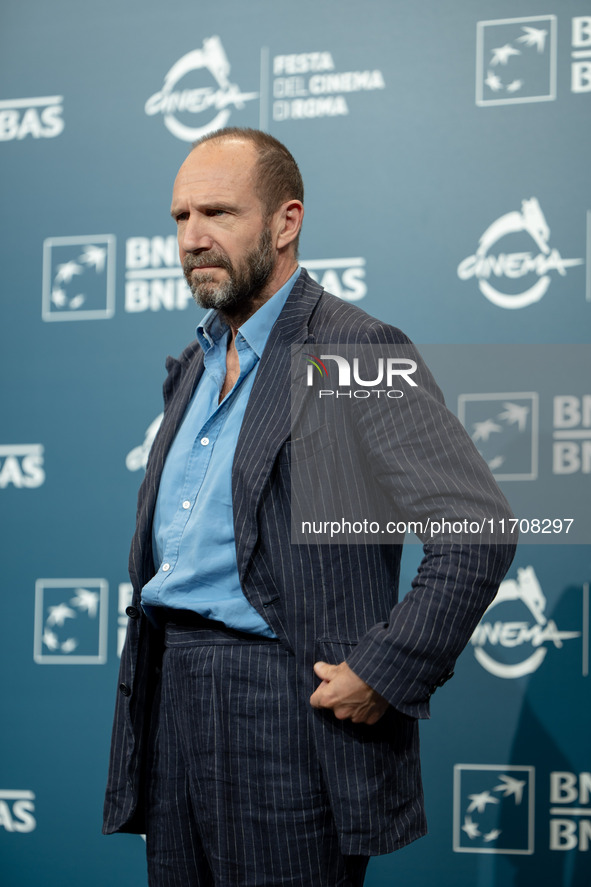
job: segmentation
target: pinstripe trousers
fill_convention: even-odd
[[[281,887],[362,887],[368,858],[342,856],[319,766],[312,749],[307,714],[296,690],[295,657],[278,641],[234,631],[212,622],[209,628],[167,624],[160,693],[154,725],[148,793],[147,855],[150,887]]]

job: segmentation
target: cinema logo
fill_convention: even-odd
[[[5,489],[10,485],[20,489],[30,489],[39,487],[45,482],[44,459],[44,448],[42,444],[13,444],[13,445],[0,445],[0,490]]]
[[[35,794],[30,790],[0,789],[0,827],[9,833],[23,834],[33,832],[36,827],[36,821],[34,816],[35,808]]]
[[[591,394],[580,397],[573,395],[554,396],[553,407],[553,473],[557,475],[586,474],[591,474]]]
[[[471,640],[476,660],[489,673],[502,679],[515,679],[534,673],[543,663],[551,646],[558,650],[563,648],[564,642],[581,637],[581,632],[560,630],[555,621],[546,617],[547,601],[533,568],[529,567],[517,569],[517,580],[509,579],[502,582],[496,596],[473,633]]]
[[[476,278],[480,292],[493,304],[500,308],[512,310],[527,307],[540,301],[548,290],[554,272],[564,277],[569,268],[583,264],[583,259],[563,259],[558,249],[549,246],[550,230],[537,198],[522,200],[521,211],[512,211],[502,216],[490,225],[480,237],[477,252],[460,262],[457,271],[460,280]],[[509,252],[501,244],[505,237],[511,237],[517,249]],[[532,240],[537,251],[531,247]]]
[[[29,136],[35,139],[55,138],[64,131],[63,108],[63,96],[46,96],[9,100],[0,100],[0,141],[4,142],[23,139]]]
[[[355,357],[351,361],[342,355],[325,353],[318,355],[306,353],[304,357],[307,363],[306,378],[306,387],[313,387],[319,376],[322,383],[329,384],[334,377],[336,364],[336,380],[337,388],[322,388],[318,390],[318,399],[329,397],[355,399],[367,399],[371,397],[398,399],[405,396],[404,390],[392,387],[395,382],[402,382],[411,387],[416,387],[417,383],[411,376],[418,370],[416,361],[408,358],[388,357],[378,357],[373,364],[374,378],[364,378],[367,369],[365,365],[371,361],[364,359],[364,369],[360,369],[360,358]],[[332,362],[329,371],[326,361]],[[354,389],[353,384],[362,386]]]
[[[209,133],[225,127],[229,121],[233,110],[244,110],[245,103],[258,98],[258,92],[242,92],[238,86],[230,80],[231,65],[218,35],[204,39],[201,47],[182,56],[165,75],[162,89],[152,95],[145,104],[145,113],[149,116],[162,115],[165,126],[172,135],[185,142],[192,142]]]

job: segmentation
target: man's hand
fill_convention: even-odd
[[[355,723],[375,724],[388,708],[388,702],[353,672],[345,662],[334,666],[321,661],[314,664],[315,674],[323,681],[310,698],[310,704],[316,708],[327,708],[332,710],[336,718],[341,719],[349,718]]]

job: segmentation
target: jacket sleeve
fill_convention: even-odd
[[[417,385],[405,391],[405,396],[389,404],[387,400],[364,401],[363,418],[354,422],[364,455],[371,466],[373,479],[392,504],[392,513],[416,524],[425,552],[410,591],[393,607],[387,624],[374,625],[346,659],[350,667],[398,710],[412,717],[428,717],[430,694],[452,676],[455,661],[487,607],[492,601],[515,553],[515,539],[497,532],[513,514],[489,470],[459,420],[446,408],[441,392],[414,348],[412,354],[418,365]],[[485,528],[483,533],[448,532],[455,519]],[[380,326],[376,337],[386,343],[390,335]]]

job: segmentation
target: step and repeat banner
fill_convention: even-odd
[[[423,763],[430,834],[399,853],[371,860],[366,884],[470,887],[591,885],[591,720],[589,664],[591,417],[591,173],[591,7],[588,0],[426,0],[418,5],[395,0],[300,0],[299,4],[230,0],[199,7],[187,0],[86,3],[28,0],[3,10],[0,32],[0,154],[2,165],[1,311],[2,415],[0,430],[0,506],[2,513],[2,715],[0,770],[0,881],[7,887],[146,885],[144,846],[141,836],[100,836],[102,802],[118,667],[131,589],[125,572],[138,486],[160,417],[164,360],[192,340],[199,315],[181,274],[169,210],[172,181],[194,138],[225,125],[260,127],[286,143],[300,164],[307,189],[301,263],[332,293],[401,328],[421,347],[442,388],[512,503],[522,540],[510,572],[457,664],[456,677],[434,696],[432,719],[422,725]],[[404,555],[402,588],[409,589],[421,549],[412,544]]]

